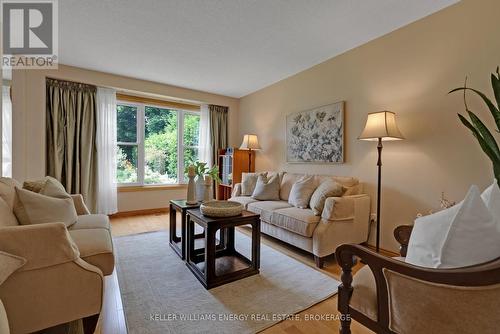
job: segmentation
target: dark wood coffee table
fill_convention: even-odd
[[[245,211],[241,215],[227,218],[213,218],[204,216],[199,209],[189,209],[187,212],[187,255],[186,264],[196,277],[207,290],[215,287],[259,273],[260,263],[260,215]],[[235,250],[235,226],[252,225],[252,252],[251,259],[249,259]],[[195,223],[205,229],[205,239],[204,246],[195,250]],[[220,229],[220,241],[217,246],[216,232]]]
[[[182,259],[186,259],[186,210],[191,209],[198,208],[202,202],[195,204],[187,204],[185,200],[170,200],[169,215],[169,241],[171,247]],[[177,234],[177,212],[181,212],[181,234],[179,237]],[[202,234],[197,236],[198,238],[205,237]]]

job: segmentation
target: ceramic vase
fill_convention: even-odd
[[[203,176],[198,175],[196,179],[196,200],[200,202],[204,200],[205,194],[205,182]]]
[[[196,175],[195,173],[194,166],[189,166],[188,169],[188,175],[187,175],[189,180],[188,183],[187,194],[187,198],[186,203],[189,204],[197,204],[198,202],[196,196],[196,188],[194,179]]]

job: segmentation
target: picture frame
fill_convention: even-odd
[[[287,115],[286,120],[286,163],[339,164],[344,163],[344,151],[345,147],[344,136],[344,101],[342,101],[298,112]]]

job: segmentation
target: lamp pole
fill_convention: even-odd
[[[380,247],[380,218],[381,212],[380,214],[381,206],[381,178],[382,162],[382,158],[381,160],[383,146],[382,143],[382,138],[379,137],[378,140],[377,150],[378,152],[378,159],[377,163],[378,169],[378,177],[377,200],[377,209],[376,220],[377,218],[376,225],[376,251],[378,254]]]
[[[252,150],[251,148],[247,151],[249,151],[249,160],[248,171],[250,174],[251,170],[251,154]]]

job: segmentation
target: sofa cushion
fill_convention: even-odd
[[[243,206],[246,210],[248,206],[248,204],[252,203],[257,202],[257,200],[251,197],[247,196],[236,196],[229,199],[229,201],[232,201],[237,202],[243,205]]]
[[[70,226],[75,223],[77,219],[77,215],[72,198],[58,198],[52,197],[22,189],[16,188],[16,199],[14,207],[14,212],[20,224],[24,225],[39,224],[43,223],[60,222],[64,223],[66,226]]]
[[[320,216],[324,208],[326,199],[329,197],[341,197],[344,191],[344,187],[338,183],[331,179],[327,179],[320,184],[314,192],[311,197],[309,204],[315,215]]]
[[[70,230],[69,233],[71,237],[77,246],[80,252],[80,257],[85,261],[99,268],[105,276],[111,274],[114,268],[114,260],[112,240],[110,233],[107,229],[99,228],[95,229],[84,229]]]
[[[305,175],[293,184],[289,196],[288,202],[292,205],[298,208],[302,208],[304,209],[308,207],[310,199],[316,188],[316,184],[313,176],[309,175]]]
[[[271,224],[288,230],[295,233],[308,237],[312,237],[314,230],[319,222],[321,217],[315,215],[311,209],[304,209],[293,207],[275,210],[272,214]]]
[[[248,204],[247,210],[261,215],[260,219],[267,222],[271,222],[271,218],[273,211],[279,209],[292,207],[288,202],[284,201],[258,201],[253,203]]]
[[[289,201],[289,196],[294,183],[295,183],[302,178],[306,174],[301,174],[284,172],[281,178],[280,191],[280,199],[285,201]]]
[[[19,224],[15,216],[12,211],[12,209],[0,196],[0,227],[13,226],[15,226],[20,225]]]
[[[272,176],[273,177],[268,177],[264,175],[259,175],[257,181],[252,197],[255,199],[264,201],[273,200],[279,200],[280,194],[279,196],[280,186],[280,179],[278,175]]]
[[[110,230],[110,226],[109,219],[107,215],[99,214],[91,214],[87,215],[82,215],[77,217],[77,222],[68,229],[72,230],[91,229],[100,228]]]
[[[262,172],[260,173],[242,173],[241,191],[241,195],[244,196],[252,196],[253,193],[257,182],[258,178],[259,175],[263,175],[267,177],[267,172]]]

